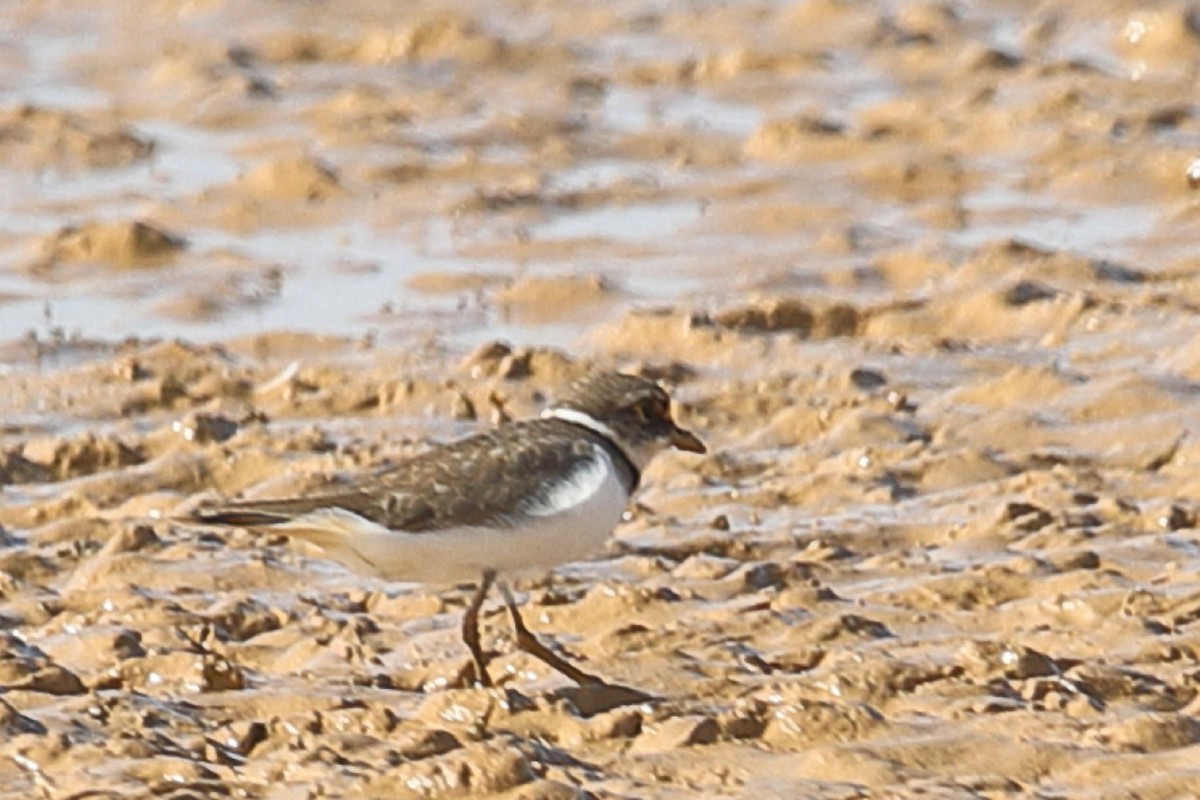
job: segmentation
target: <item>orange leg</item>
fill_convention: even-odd
[[[474,665],[476,681],[485,688],[493,685],[487,671],[487,659],[481,647],[478,620],[480,611],[488,593],[496,578],[496,571],[488,569],[483,572],[480,583],[464,615],[462,625],[462,639],[470,651]]]
[[[608,685],[605,681],[581,670],[571,664],[544,645],[526,626],[521,616],[513,594],[506,583],[502,582],[499,584],[516,633],[518,648],[540,660],[553,669],[580,685]]]

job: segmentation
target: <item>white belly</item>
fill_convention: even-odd
[[[485,568],[505,572],[534,568],[545,569],[585,558],[597,552],[620,521],[629,497],[605,451],[597,447],[597,458],[589,468],[580,469],[552,489],[540,503],[522,512],[527,515],[511,528],[497,529],[467,527],[417,533],[396,532],[343,510],[315,512],[276,529],[280,532],[315,542],[330,556],[351,569],[395,581],[430,583],[476,582]]]

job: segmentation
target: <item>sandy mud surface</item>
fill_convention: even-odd
[[[31,2],[0,7],[0,798],[814,798],[1176,798],[1200,795],[1200,193],[1200,106],[1200,21],[1187,2],[1045,2],[447,3]],[[387,584],[353,575],[278,537],[181,525],[172,518],[211,498],[313,491],[511,416],[533,415],[564,383],[594,368],[637,370],[671,386],[682,422],[708,440],[709,456],[667,455],[654,463],[628,519],[598,559],[517,581],[530,621],[594,671],[659,696],[643,704],[572,686],[516,650],[500,607],[489,604],[483,622],[502,689],[470,688],[457,626],[469,589]]]

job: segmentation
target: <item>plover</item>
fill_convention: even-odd
[[[493,429],[437,447],[335,493],[283,499],[239,502],[196,510],[193,518],[204,523],[266,529],[317,544],[327,556],[358,572],[394,581],[440,584],[478,581],[478,587],[463,617],[462,637],[472,656],[477,682],[491,686],[478,629],[478,614],[498,574],[533,568],[546,569],[593,555],[617,527],[646,466],[656,454],[671,447],[694,453],[707,452],[700,438],[674,423],[669,394],[654,381],[622,373],[599,373],[576,382],[536,419],[503,423]],[[517,636],[518,647],[580,684],[604,683],[561,658],[527,629],[508,584],[498,581]]]

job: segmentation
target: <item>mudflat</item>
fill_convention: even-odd
[[[457,2],[277,4],[65,1],[4,4],[0,94],[0,798],[783,798],[1174,798],[1200,795],[1200,421],[1200,109],[1200,26],[1187,3],[840,2],[698,4]],[[470,588],[389,584],[349,573],[281,537],[184,525],[173,520],[207,499],[314,492],[510,416],[534,415],[566,383],[594,369],[626,369],[665,381],[710,454],[661,456],[607,550],[593,560],[516,581],[529,621],[592,671],[657,695],[651,703],[572,685],[515,649],[498,601],[482,621],[500,689],[471,688],[457,626]]]

